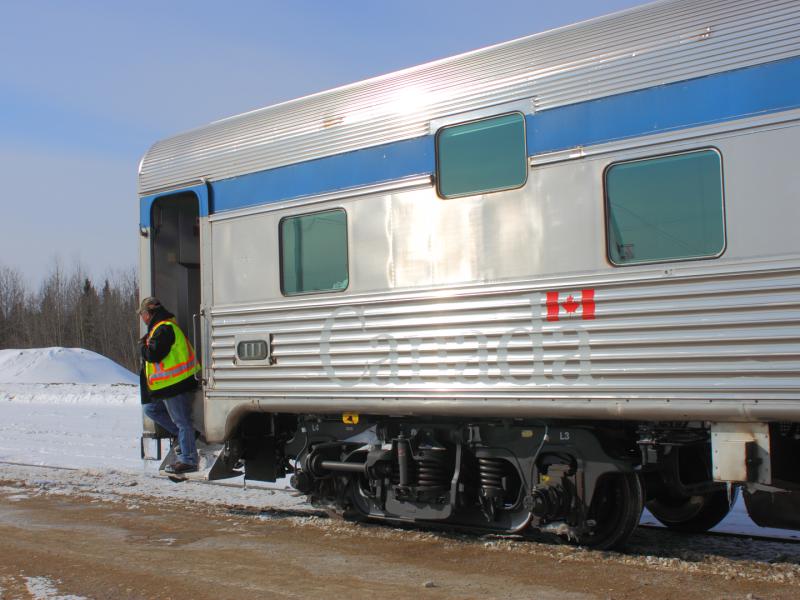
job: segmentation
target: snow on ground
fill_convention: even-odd
[[[33,403],[50,405],[65,404],[96,405],[106,407],[114,405],[127,405],[134,406],[138,409],[140,405],[138,385],[118,384],[10,384],[0,383],[0,402],[9,401],[19,404],[29,404]]]
[[[296,509],[311,509],[302,500],[268,488],[285,488],[285,480],[274,485],[249,483],[246,490],[242,478],[228,480],[234,487],[223,487],[194,482],[175,484],[157,476],[158,463],[140,460],[140,441],[142,417],[138,386],[110,384],[122,368],[98,355],[79,350],[62,352],[57,347],[35,351],[0,351],[0,461],[72,468],[81,472],[54,472],[16,465],[0,464],[0,475],[5,473],[15,478],[42,483],[46,487],[80,491],[85,480],[95,493],[130,493],[256,506],[263,506],[266,494],[270,495],[269,504]],[[760,528],[751,521],[740,498],[730,515],[713,530],[800,539],[800,532]],[[50,365],[54,373],[67,374],[73,372],[84,378],[80,384],[55,383],[35,380],[52,377],[43,365]],[[19,373],[27,382],[5,383],[10,373]],[[656,520],[645,510],[641,523],[657,524]],[[89,364],[82,368],[75,363],[82,355]]]
[[[136,404],[64,404],[44,402],[20,403],[13,400],[3,402],[0,391],[0,461],[5,461],[65,467],[100,469],[106,468],[137,472],[142,470],[139,443],[142,426],[141,408],[136,387],[127,392],[136,400]],[[92,396],[96,400],[101,396]]]
[[[800,531],[778,529],[761,527],[755,524],[747,513],[744,501],[740,493],[740,495],[731,511],[724,520],[710,531],[715,532],[733,533],[757,536],[764,536],[788,539],[800,540]],[[661,524],[645,509],[640,524],[661,526]]]
[[[61,595],[52,580],[46,577],[25,577],[27,591],[34,600],[87,600],[86,597],[73,595]]]
[[[176,485],[157,475],[158,462],[140,460],[140,439],[143,420],[138,387],[138,378],[115,363],[94,353],[72,349],[49,348],[36,350],[0,350],[0,461],[21,465],[0,464],[0,473],[40,484],[49,489],[83,490],[85,486],[75,483],[83,479],[90,482],[93,493],[119,494],[120,490],[139,494],[218,502],[228,502],[261,507],[265,488],[286,488],[285,481],[267,484],[249,482],[246,490],[242,477],[227,480],[234,488],[192,483]],[[80,472],[35,469],[34,465],[70,468]],[[286,502],[292,506],[303,504],[300,500],[287,496]],[[81,383],[53,383],[71,377]],[[80,365],[81,357],[86,359],[87,365]]]

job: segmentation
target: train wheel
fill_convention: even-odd
[[[356,521],[364,521],[369,517],[371,510],[371,501],[363,492],[359,478],[355,477],[348,482],[344,495],[345,499],[345,510],[343,516],[349,520]]]
[[[636,473],[625,473],[606,476],[598,483],[589,513],[588,518],[596,522],[593,533],[582,536],[578,541],[580,545],[598,549],[608,549],[621,546],[626,541],[638,524],[643,508],[643,491]]]
[[[700,533],[711,529],[724,519],[730,511],[738,495],[738,488],[732,485],[729,490],[720,490],[709,494],[683,497],[660,496],[648,502],[646,506],[656,519],[669,528],[678,531],[690,533]]]

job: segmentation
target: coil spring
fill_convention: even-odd
[[[429,450],[421,450],[417,458],[417,486],[420,491],[431,491],[450,488],[451,470],[447,452],[443,449],[431,449]]]
[[[478,457],[479,469],[480,485],[482,496],[494,498],[502,498],[505,493],[502,481],[506,471],[506,463],[503,459],[486,457]]]

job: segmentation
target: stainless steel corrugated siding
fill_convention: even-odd
[[[658,3],[450,58],[233,117],[155,144],[142,159],[138,188],[142,195],[187,184],[202,177],[218,180],[362,148],[426,135],[432,119],[517,100],[534,98],[536,111],[737,68],[800,54],[800,3],[795,0],[673,0]]]
[[[578,321],[590,340],[589,364],[583,367],[592,379],[571,381],[540,379],[531,384],[515,385],[498,367],[498,348],[502,335],[517,327],[530,327],[532,313],[527,292],[494,290],[444,298],[351,300],[351,306],[363,310],[365,327],[352,319],[340,321],[332,336],[329,348],[338,383],[326,376],[320,353],[321,330],[336,306],[311,304],[270,309],[215,309],[212,313],[212,395],[326,398],[335,406],[337,398],[504,398],[631,399],[715,399],[784,400],[795,405],[800,389],[800,268],[790,271],[697,277],[678,281],[647,281],[597,287],[595,320]],[[575,334],[553,335],[559,324],[543,322],[543,350],[539,368],[551,375],[557,360],[567,359],[564,375],[576,375],[580,372]],[[233,365],[235,335],[255,331],[274,333],[276,365],[260,368]],[[387,357],[386,346],[376,346],[375,338],[386,333],[397,339],[397,372],[390,386],[389,369],[383,367],[376,382],[362,376],[365,365]],[[509,374],[522,379],[532,373],[531,342],[518,335],[508,347]],[[487,379],[481,383],[454,383],[452,376],[478,376],[475,330],[485,336]],[[533,310],[544,318],[546,308],[543,302]],[[409,340],[422,338],[415,351]]]

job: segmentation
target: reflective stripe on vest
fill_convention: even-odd
[[[148,388],[153,391],[169,387],[192,376],[201,369],[197,361],[193,348],[173,318],[158,323],[154,326],[147,338],[148,343],[157,329],[161,326],[170,326],[173,330],[175,338],[169,353],[160,363],[146,362],[146,372]]]

